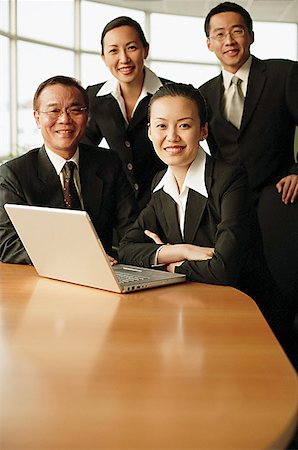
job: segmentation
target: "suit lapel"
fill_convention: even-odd
[[[163,227],[170,243],[182,243],[183,241],[179,225],[179,223],[176,204],[174,200],[167,194],[161,189],[159,192],[160,203],[159,207],[164,223]]]
[[[111,121],[113,122],[116,129],[120,127],[125,128],[126,126],[126,122],[123,116],[118,103],[116,99],[111,95],[113,94],[109,94],[101,97],[97,97],[97,102],[101,102],[103,114],[104,117],[107,122]]]
[[[194,241],[194,238],[200,225],[202,218],[207,202],[207,198],[196,192],[190,189],[187,202],[185,217],[184,234],[184,241],[190,243]]]
[[[60,180],[51,162],[48,157],[46,152],[44,146],[42,146],[39,151],[38,155],[37,170],[37,175],[40,181],[40,187],[39,185],[38,190],[40,197],[40,203],[48,206],[57,207],[64,207],[64,203],[62,189]]]
[[[219,76],[215,78],[214,83],[209,93],[208,91],[208,96],[211,100],[207,102],[211,104],[209,105],[214,105],[214,109],[213,114],[215,114],[221,116],[223,115],[223,86],[223,82],[222,75],[219,75]]]
[[[79,164],[79,169],[81,188],[81,192],[84,204],[84,209],[94,216],[98,214],[99,206],[101,202],[102,196],[103,182],[100,176],[97,172],[98,168],[94,163],[92,159],[91,160],[87,151],[81,151],[80,147]]]
[[[207,203],[208,199],[199,193],[198,193],[190,189],[189,193],[186,208],[185,218],[184,233],[184,241],[189,243],[194,242],[197,231],[200,226],[202,219]],[[208,154],[206,158],[205,173],[205,181],[208,194],[211,189],[212,177],[214,161]]]
[[[132,130],[145,120],[147,120],[147,114],[148,106],[151,95],[147,95],[146,97],[141,100],[137,107],[135,112],[134,112],[133,116],[130,121],[129,125],[129,129]]]
[[[251,118],[259,101],[261,95],[266,81],[266,75],[265,71],[266,69],[262,62],[258,58],[253,57],[250,73],[249,75],[247,91],[244,106],[243,117],[240,132],[245,129]]]

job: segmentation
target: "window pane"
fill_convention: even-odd
[[[32,108],[32,102],[34,94],[39,84],[51,76],[58,75],[74,76],[74,53],[70,51],[62,50],[40,45],[30,44],[31,43],[18,42],[18,122],[19,126],[18,135],[18,152],[22,153],[35,146],[41,145],[42,139],[34,120]],[[36,62],[38,60],[38,70],[32,70],[32,65],[27,62],[32,60],[32,54]]]
[[[199,87],[203,83],[216,76],[220,73],[220,67],[215,65],[186,64],[159,62],[151,62],[150,67],[158,76],[166,78],[176,82],[189,83],[193,84],[195,87]]]
[[[18,34],[26,37],[45,41],[66,46],[73,46],[74,38],[74,4],[73,0],[19,0],[17,4],[18,8],[17,12]]]
[[[144,32],[145,18],[145,12],[130,9],[111,6],[104,4],[99,4],[82,0],[81,7],[81,28],[82,48],[91,51],[96,51],[100,52],[100,40],[102,31],[104,27],[108,22],[117,17],[123,15],[128,16],[136,20],[141,26]]]
[[[255,41],[251,47],[251,53],[261,59],[276,58],[281,58],[297,60],[297,25],[293,23],[281,23],[259,22],[254,22]]]
[[[9,39],[0,36],[0,49],[1,59],[0,82],[0,121],[1,125],[0,142],[0,159],[6,156],[11,152],[10,133],[10,118],[9,95]]]
[[[8,0],[1,0],[0,3],[0,29],[4,31],[8,31],[9,29],[9,5]]]
[[[85,88],[90,85],[93,85],[98,83],[103,82],[111,78],[111,74],[104,63],[99,55],[82,54],[81,59],[81,80],[82,84]]]
[[[178,61],[189,61],[216,62],[216,57],[208,49],[206,43],[206,37],[204,31],[204,18],[199,18],[161,14],[151,14],[150,39],[150,57],[153,59],[162,59]]]

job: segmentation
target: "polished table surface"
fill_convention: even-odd
[[[284,448],[293,435],[297,416],[298,388],[296,374],[254,303],[249,297],[232,288],[193,283],[171,286],[123,295],[37,277],[34,267],[0,264],[0,381],[1,385],[0,422],[0,450],[15,450],[141,450],[145,449],[252,450]]]

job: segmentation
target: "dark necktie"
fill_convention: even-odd
[[[230,95],[227,107],[227,118],[235,127],[239,129],[241,124],[244,102],[244,98],[241,87],[242,80],[236,76],[233,76],[229,90],[231,89]]]
[[[64,195],[64,199],[66,207],[72,209],[81,209],[81,204],[76,187],[74,181],[73,173],[76,166],[76,164],[72,161],[67,161],[65,164],[63,169],[64,173],[64,189],[63,191]]]

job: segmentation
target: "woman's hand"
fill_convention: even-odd
[[[175,244],[173,245],[166,245],[162,247],[158,254],[158,263],[161,264],[180,263],[185,260],[207,260],[212,258],[214,254],[214,248],[207,247],[203,247],[191,244]]]
[[[154,233],[148,230],[146,230],[143,232],[157,244],[164,244],[156,233]]]
[[[214,255],[214,248],[208,247],[203,247],[191,244],[174,244],[172,245],[168,244],[163,246],[160,250],[158,254],[158,263],[168,265],[173,263],[177,266],[182,264],[186,260],[206,260],[211,259]],[[152,232],[149,230],[144,230],[145,234],[150,238],[157,244],[164,244],[157,234]]]

